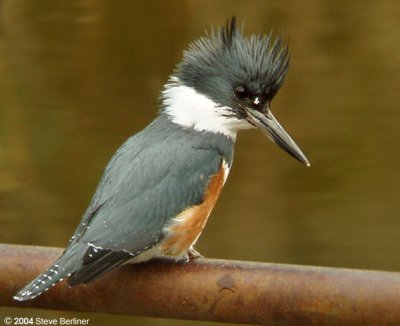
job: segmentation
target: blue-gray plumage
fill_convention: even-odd
[[[291,155],[307,165],[308,161],[297,146],[275,119],[269,109],[270,102],[282,84],[288,65],[287,48],[280,39],[273,41],[270,35],[245,38],[235,25],[233,17],[226,27],[192,44],[163,91],[160,114],[149,126],[126,141],[115,154],[108,165],[90,204],[62,256],[46,271],[17,293],[14,299],[22,301],[36,297],[67,276],[69,285],[86,283],[127,261],[138,262],[165,255],[187,260],[189,256],[198,254],[193,248],[219,195],[232,164],[234,144],[238,130],[256,127]]]
[[[75,232],[71,245],[79,241],[91,242],[96,246],[117,250],[123,250],[129,247],[132,252],[141,251],[147,246],[153,244],[155,236],[159,239],[163,237],[162,229],[168,218],[176,216],[189,206],[198,205],[202,202],[207,185],[209,177],[216,174],[220,168],[222,159],[226,161],[230,166],[233,158],[233,141],[226,136],[200,132],[176,126],[162,113],[158,118],[145,129],[128,140],[117,152],[109,164],[82,222],[86,225],[81,227]],[[130,218],[121,220],[120,216],[130,216]],[[126,232],[131,237],[125,237]],[[184,156],[179,154],[185,152]]]

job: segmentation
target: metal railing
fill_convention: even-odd
[[[63,249],[0,244],[0,306],[27,307],[63,310],[84,311],[172,318],[275,325],[400,325],[400,273],[289,265],[206,259],[199,259],[186,264],[176,263],[170,260],[164,259],[137,265],[125,265],[111,272],[88,285],[69,288],[64,281],[36,299],[21,303],[13,300],[12,295],[46,268],[62,253]]]

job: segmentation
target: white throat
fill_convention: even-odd
[[[247,129],[252,128],[251,124],[244,120],[237,119],[236,117],[231,115],[231,108],[219,106],[213,101],[204,95],[197,92],[193,88],[180,84],[178,78],[173,76],[163,92],[163,103],[165,107],[165,112],[170,116],[172,121],[184,127],[193,128],[198,131],[206,131],[216,133],[221,133],[235,140],[237,131],[241,129]]]

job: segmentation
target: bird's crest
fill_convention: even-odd
[[[249,36],[245,36],[242,28],[238,28],[235,16],[227,20],[225,26],[212,30],[190,44],[188,50],[184,51],[182,62],[177,66],[174,75],[186,85],[194,88],[198,91],[211,97],[215,96],[216,100],[221,101],[221,87],[215,95],[213,89],[217,85],[222,86],[239,83],[255,84],[255,88],[259,89],[268,87],[272,98],[282,84],[288,69],[289,56],[287,46],[281,36],[273,37],[272,32],[268,34],[257,34]]]
[[[230,47],[232,43],[233,38],[235,37],[236,31],[236,18],[234,15],[232,18],[227,20],[226,25],[226,27],[221,27],[220,31],[223,44],[228,47]]]

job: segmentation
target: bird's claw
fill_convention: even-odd
[[[187,257],[188,255],[189,260],[193,260],[201,258],[204,258],[204,256],[202,255],[192,247],[188,250]]]
[[[180,257],[177,261],[179,263],[187,263],[196,259],[203,258],[205,257],[201,255],[201,254],[192,247],[191,247],[184,256]]]

